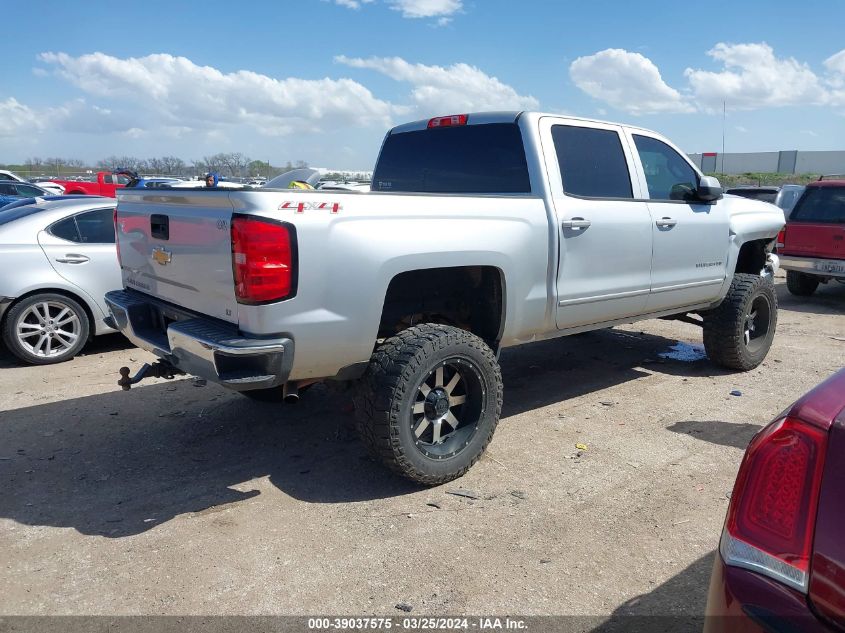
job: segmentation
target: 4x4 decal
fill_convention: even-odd
[[[303,202],[287,201],[282,203],[279,207],[280,210],[290,209],[294,209],[296,213],[303,213],[307,210],[329,210],[332,214],[336,214],[342,209],[342,205],[338,203],[326,202]]]

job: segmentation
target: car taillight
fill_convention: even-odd
[[[428,121],[428,129],[434,128],[460,126],[466,125],[468,120],[468,115],[461,114],[463,115],[453,115],[441,117],[436,117]]]
[[[748,447],[737,477],[720,546],[721,555],[726,564],[749,569],[775,579],[803,592],[807,593],[809,564],[827,439],[827,432],[798,420],[786,418],[771,424],[755,437]]]
[[[776,240],[776,248],[780,249],[784,248],[785,244],[786,226],[778,233]]]
[[[232,255],[235,291],[238,302],[249,304],[277,301],[293,296],[295,292],[295,234],[292,226],[271,221],[252,218],[234,217],[231,223]]]

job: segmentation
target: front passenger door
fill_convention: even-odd
[[[632,132],[631,136],[639,161],[641,175],[653,221],[653,258],[651,272],[651,288],[646,311],[653,312],[705,303],[717,299],[725,279],[730,240],[728,215],[723,204],[699,202],[694,196],[699,182],[699,174],[679,152],[663,140],[644,133]]]

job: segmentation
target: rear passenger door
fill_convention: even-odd
[[[89,295],[105,314],[104,296],[107,291],[122,288],[122,280],[116,252],[113,218],[113,207],[109,207],[76,214],[54,223],[38,235],[39,244],[57,273]]]
[[[648,297],[652,251],[651,218],[647,204],[640,199],[640,183],[631,177],[633,160],[630,148],[621,128],[617,126],[549,117],[540,119],[541,137],[558,231],[557,304],[556,320],[559,330],[619,319],[644,313]]]
[[[724,204],[720,201],[706,203],[696,200],[695,193],[700,178],[698,173],[681,153],[663,140],[651,134],[637,130],[629,133],[631,145],[636,150],[636,164],[645,198],[654,220],[651,229],[653,236],[653,259],[651,273],[651,290],[646,312],[654,312],[706,303],[717,299],[725,279],[730,240],[729,218]]]

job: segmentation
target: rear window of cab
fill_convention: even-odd
[[[372,184],[372,191],[481,194],[526,194],[531,192],[528,168],[522,136],[518,125],[511,123],[492,123],[441,128],[391,134],[386,139],[375,169]]]
[[[845,223],[845,186],[833,186],[815,187],[809,186],[796,204],[790,216],[789,221],[827,223]]]

